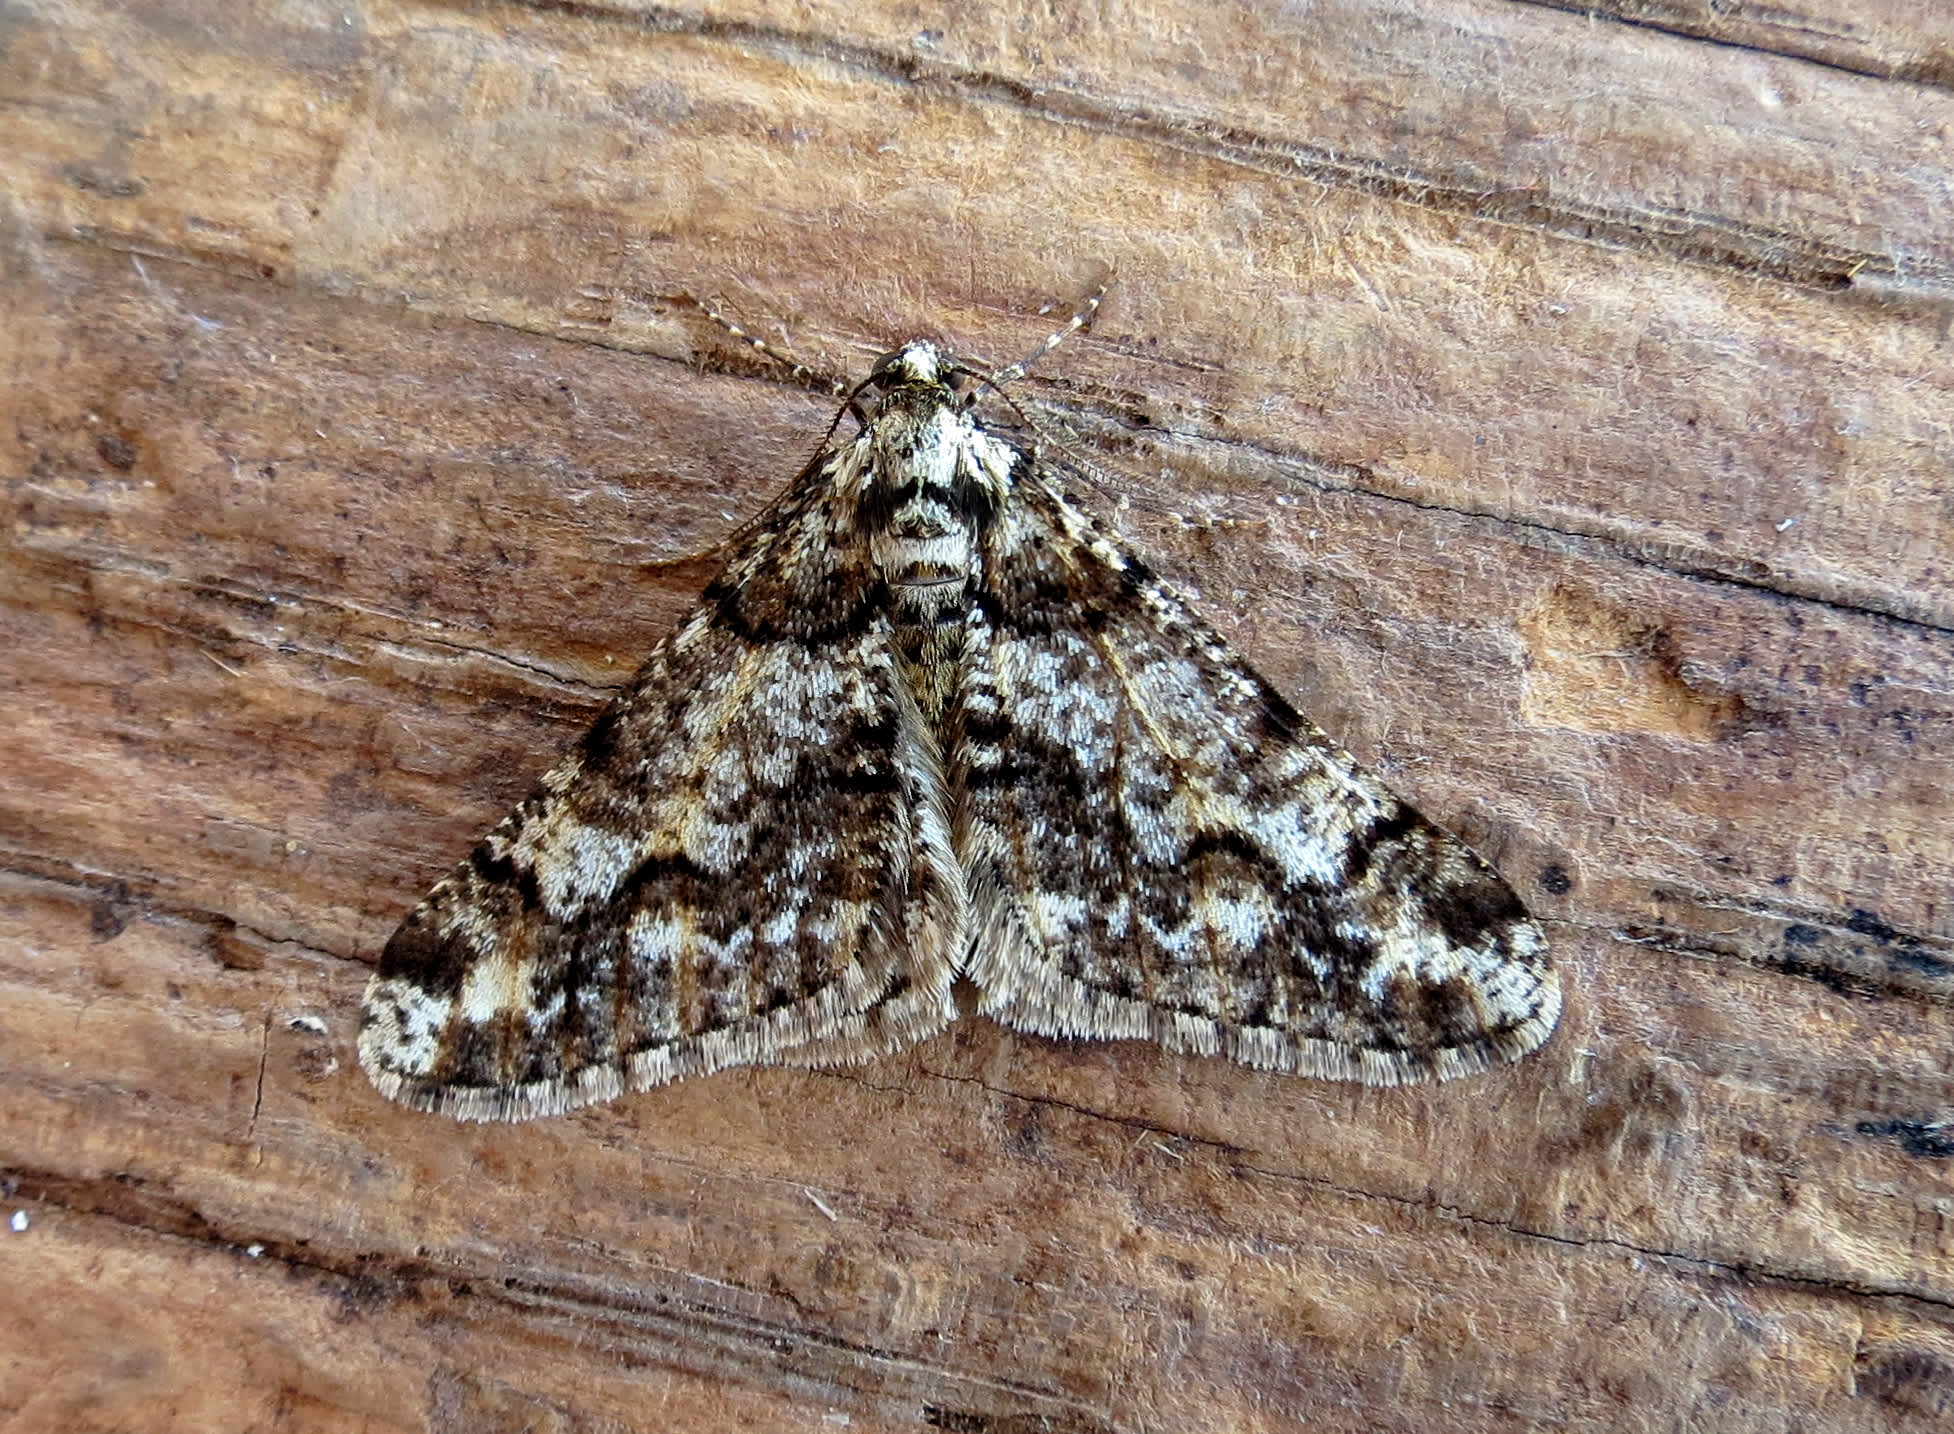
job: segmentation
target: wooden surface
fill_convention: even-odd
[[[1932,0],[1826,5],[1407,3],[1044,5],[151,3],[19,0],[0,11],[0,1043],[0,1239],[5,1430],[1870,1430],[1944,1427],[1954,1409],[1954,187],[1954,21]],[[357,999],[376,949],[413,899],[522,791],[712,574],[712,549],[806,457],[832,410],[698,317],[696,297],[840,373],[915,332],[1000,362],[1032,347],[1104,265],[1120,273],[1104,314],[1017,390],[1115,464],[1114,516],[1302,706],[1502,868],[1548,922],[1570,991],[1562,1032],[1520,1068],[1435,1089],[1379,1093],[1259,1074],[1132,1045],[1058,1045],[977,1022],[861,1071],[731,1073],[527,1127],[469,1128],[386,1106],[352,1061]]]

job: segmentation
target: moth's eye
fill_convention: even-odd
[[[907,366],[904,361],[904,351],[898,350],[882,355],[871,369],[868,382],[876,387],[886,389],[905,378]]]
[[[948,367],[941,373],[940,379],[944,386],[954,395],[960,395],[968,388],[972,375],[969,370],[958,367]]]

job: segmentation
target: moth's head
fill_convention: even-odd
[[[906,388],[930,389],[954,395],[962,392],[973,373],[939,345],[926,340],[914,340],[900,348],[883,355],[872,368],[867,383],[887,395]]]

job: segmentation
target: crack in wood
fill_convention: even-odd
[[[1903,278],[1893,256],[1820,243],[1797,234],[1697,211],[1654,207],[1630,211],[1485,182],[1472,174],[1443,177],[1300,143],[1200,117],[1147,110],[1128,100],[1116,107],[1096,97],[1004,74],[935,61],[857,41],[747,21],[714,20],[665,7],[623,10],[579,0],[508,0],[513,7],[670,34],[729,41],[746,48],[764,48],[778,57],[821,60],[893,83],[938,86],[974,100],[1004,103],[1025,113],[1254,170],[1492,223],[1823,290],[1845,290],[1863,275]],[[1928,261],[1913,260],[1904,273],[1914,291],[1954,293],[1954,273]]]
[[[1148,1120],[1114,1115],[1052,1097],[1000,1088],[974,1076],[956,1075],[924,1068],[924,1073],[942,1081],[973,1086],[1005,1099],[1033,1106],[1061,1109],[1089,1120],[1162,1135],[1227,1156],[1232,1170],[1278,1182],[1293,1184],[1351,1200],[1379,1202],[1412,1213],[1432,1213],[1454,1222],[1572,1249],[1614,1250],[1655,1261],[1696,1268],[1717,1277],[1755,1284],[1767,1283],[1864,1298],[1914,1301],[1938,1309],[1954,1311],[1954,1300],[1904,1288],[1876,1286],[1832,1277],[1801,1274],[1746,1262],[1726,1262],[1684,1251],[1672,1251],[1611,1237],[1587,1238],[1556,1233],[1474,1213],[1453,1205],[1342,1185],[1322,1178],[1259,1167],[1234,1158],[1241,1152],[1223,1142],[1170,1129]],[[820,1073],[866,1086],[870,1085],[850,1070],[841,1069]]]

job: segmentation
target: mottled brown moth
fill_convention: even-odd
[[[1024,368],[988,375],[921,340],[886,354],[847,399],[860,431],[825,448],[744,534],[722,574],[565,758],[407,917],[385,948],[365,997],[359,1057],[386,1096],[465,1119],[524,1119],[733,1065],[858,1063],[935,1033],[956,1018],[959,978],[991,1019],[1040,1036],[1135,1038],[1278,1071],[1383,1084],[1455,1077],[1531,1052],[1555,1027],[1561,992],[1540,931],[1509,886],[1464,845],[1413,811],[1296,710],[1075,497],[1089,479],[1065,453],[985,424],[974,400]]]

